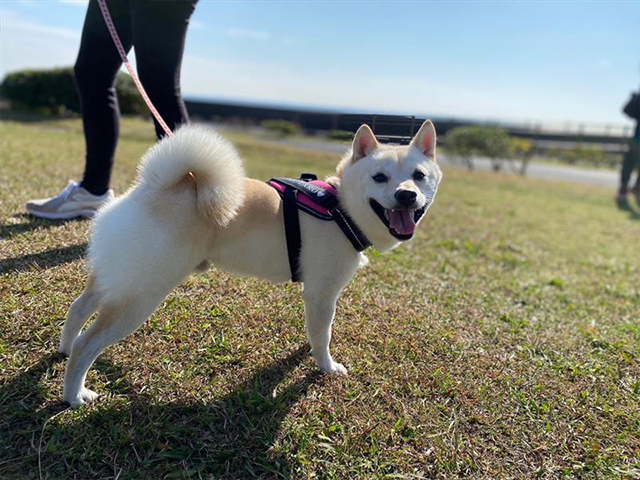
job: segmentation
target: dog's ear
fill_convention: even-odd
[[[379,147],[379,144],[374,134],[369,126],[365,124],[363,124],[356,133],[353,141],[352,152],[352,161],[356,161],[368,155]]]
[[[423,155],[435,159],[436,143],[436,132],[433,124],[430,120],[426,120],[422,125],[418,132],[411,142],[410,146],[412,146],[419,150]]]

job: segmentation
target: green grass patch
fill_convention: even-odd
[[[97,402],[74,412],[60,405],[65,362],[54,354],[67,307],[84,288],[84,258],[89,221],[50,222],[27,217],[23,206],[28,199],[58,193],[70,178],[81,178],[85,142],[79,120],[0,122],[0,478],[26,479],[41,478],[152,478],[637,478],[640,474],[640,255],[640,210],[615,208],[611,192],[593,187],[546,182],[487,173],[447,170],[438,198],[414,241],[384,256],[370,252],[371,265],[358,273],[339,301],[332,353],[351,370],[347,378],[320,376],[307,352],[299,284],[272,285],[255,279],[241,279],[214,270],[191,277],[173,292],[140,331],[105,351],[88,374],[88,386],[101,394]],[[250,176],[263,179],[308,171],[329,174],[338,157],[273,144],[239,133],[228,134],[244,157]],[[137,162],[154,140],[150,124],[125,118],[113,176],[113,188],[122,193],[133,179]]]

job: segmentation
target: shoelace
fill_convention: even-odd
[[[65,188],[61,193],[61,194],[58,196],[63,198],[63,200],[67,200],[72,193],[73,191],[77,189],[79,185],[78,183],[71,180],[70,180]]]

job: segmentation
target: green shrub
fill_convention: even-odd
[[[455,128],[446,133],[444,144],[446,152],[454,158],[463,161],[469,168],[473,168],[473,157],[485,157],[490,159],[493,169],[497,171],[502,169],[505,160],[528,157],[532,150],[532,143],[528,140],[510,137],[506,130],[502,128],[481,126],[466,126]]]
[[[491,158],[505,157],[509,155],[511,151],[511,139],[505,129],[499,128],[479,126],[466,126],[452,129],[446,134],[445,141],[446,148],[449,153],[453,155],[468,156],[481,156]]]
[[[120,72],[116,81],[116,88],[121,114],[128,115],[136,115],[149,116],[150,113],[133,80],[130,75]]]
[[[511,153],[516,156],[527,156],[532,154],[533,150],[533,141],[529,139],[515,137],[511,137]]]
[[[581,164],[595,166],[603,166],[608,165],[611,163],[607,157],[607,154],[600,149],[596,147],[588,145],[577,145],[576,147],[564,149],[555,149],[550,151],[549,154],[553,157],[562,162],[567,163],[572,165],[577,164]]]
[[[22,70],[7,74],[0,85],[0,96],[10,102],[12,108],[32,111],[52,115],[63,115],[71,112],[79,113],[80,108],[74,80],[73,69],[69,67],[44,70]],[[141,114],[146,113],[146,107],[138,92],[132,79],[124,73],[119,73],[116,84],[121,113],[126,114]]]
[[[277,134],[281,136],[287,136],[299,134],[301,133],[301,128],[296,123],[284,120],[266,120],[261,123],[262,128]]]
[[[353,132],[342,130],[330,130],[327,135],[330,139],[345,141],[349,141],[353,140],[355,134]]]

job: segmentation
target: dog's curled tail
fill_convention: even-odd
[[[172,137],[164,138],[146,153],[138,167],[138,182],[147,188],[154,190],[161,190],[189,180],[188,176],[191,172],[196,183],[197,206],[201,215],[224,227],[234,217],[244,201],[244,172],[242,163],[234,147],[212,129],[197,125],[186,125],[176,130]]]

